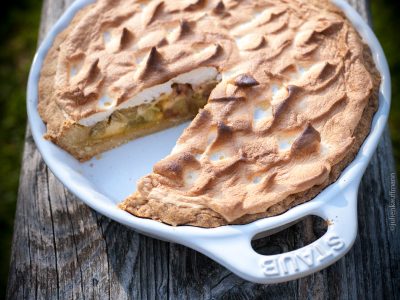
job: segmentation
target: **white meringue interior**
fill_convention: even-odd
[[[174,83],[185,84],[190,84],[193,86],[197,86],[203,84],[216,78],[218,74],[217,68],[212,67],[200,67],[186,73],[181,74],[162,84],[156,85],[145,89],[131,98],[117,106],[113,105],[105,106],[103,102],[104,95],[99,99],[98,106],[98,112],[80,120],[78,123],[84,126],[91,126],[107,118],[115,111],[121,109],[133,107],[152,102],[153,100],[157,100],[162,95],[172,93],[172,86]],[[108,99],[110,103],[114,103],[113,99]]]

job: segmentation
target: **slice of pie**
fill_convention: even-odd
[[[296,205],[311,199],[338,177],[343,169],[351,162],[369,131],[373,115],[377,107],[377,95],[380,79],[369,50],[345,16],[328,1],[285,0],[257,0],[108,1],[102,0],[82,10],[57,38],[49,52],[41,73],[39,111],[48,128],[47,137],[82,161],[133,138],[180,123],[195,116],[192,122],[179,139],[172,153],[154,166],[153,172],[140,180],[135,193],[120,204],[121,208],[139,217],[149,218],[170,224],[212,227],[228,224],[244,224],[263,217],[277,215]]]
[[[39,99],[38,110],[47,127],[45,138],[57,144],[82,162],[98,154],[135,138],[176,125],[193,118],[206,103],[211,91],[219,81],[218,69],[229,60],[231,53],[223,50],[221,45],[228,42],[219,40],[216,34],[210,33],[205,36],[203,32],[196,33],[196,26],[200,26],[202,15],[198,13],[186,12],[192,10],[192,1],[122,1],[100,0],[80,11],[65,30],[57,36],[44,61],[39,82]],[[161,14],[165,15],[162,25],[158,19]],[[209,29],[218,30],[214,27]]]

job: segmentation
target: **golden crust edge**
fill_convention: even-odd
[[[83,150],[80,151],[73,147],[68,141],[68,139],[64,139],[70,128],[69,126],[63,126],[63,129],[60,134],[56,137],[50,137],[45,136],[45,138],[50,140],[62,148],[76,158],[81,162],[86,161],[109,150],[116,148],[135,139],[176,126],[186,121],[190,120],[194,116],[190,115],[185,117],[172,119],[165,119],[156,124],[154,124],[150,127],[146,127],[125,132],[125,133],[112,136],[94,145],[88,145],[92,149],[88,150],[82,149],[82,147],[77,147]]]
[[[46,126],[46,132],[43,136],[45,139],[51,141],[60,146],[59,138],[65,134],[65,133],[75,122],[66,118],[65,117],[62,110],[58,105],[54,98],[54,86],[55,84],[54,79],[57,67],[57,62],[58,50],[61,44],[77,22],[80,20],[85,13],[93,7],[94,3],[83,8],[76,13],[66,28],[59,33],[58,33],[44,58],[39,76],[38,87],[38,104],[37,108],[40,116]],[[79,160],[83,160],[79,157],[75,157]]]

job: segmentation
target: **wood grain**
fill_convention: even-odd
[[[282,298],[289,299],[400,299],[400,227],[398,213],[393,220],[398,226],[390,226],[390,210],[391,200],[395,199],[397,211],[400,207],[396,180],[390,135],[387,128],[363,179],[359,193],[359,234],[352,250],[342,259],[327,269],[296,281],[273,285],[263,285],[246,282],[203,255],[180,245],[164,242],[143,236],[96,213],[67,191],[47,168],[36,148],[28,127],[25,144],[16,216],[7,295],[8,299],[250,299]],[[276,253],[300,247],[320,235],[323,230],[322,223],[313,219],[307,220],[273,236],[256,241],[254,247],[262,253]],[[40,40],[51,26],[72,1],[46,0],[43,5]],[[366,19],[370,21],[366,0],[353,0],[349,1]]]

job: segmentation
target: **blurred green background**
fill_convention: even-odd
[[[0,49],[0,196],[0,291],[5,291],[6,287],[14,217],[23,144],[26,125],[25,92],[27,78],[31,61],[36,48],[42,1],[36,0],[16,0],[12,1],[6,1],[0,13],[1,18],[0,31],[2,45]],[[400,19],[397,15],[400,11],[400,2],[388,0],[371,0],[372,16],[374,29],[384,49],[390,64],[392,77],[392,89],[393,93],[390,120],[390,126],[397,165],[398,175],[400,170],[400,92],[399,88],[400,82],[400,37],[397,30],[400,26]]]

